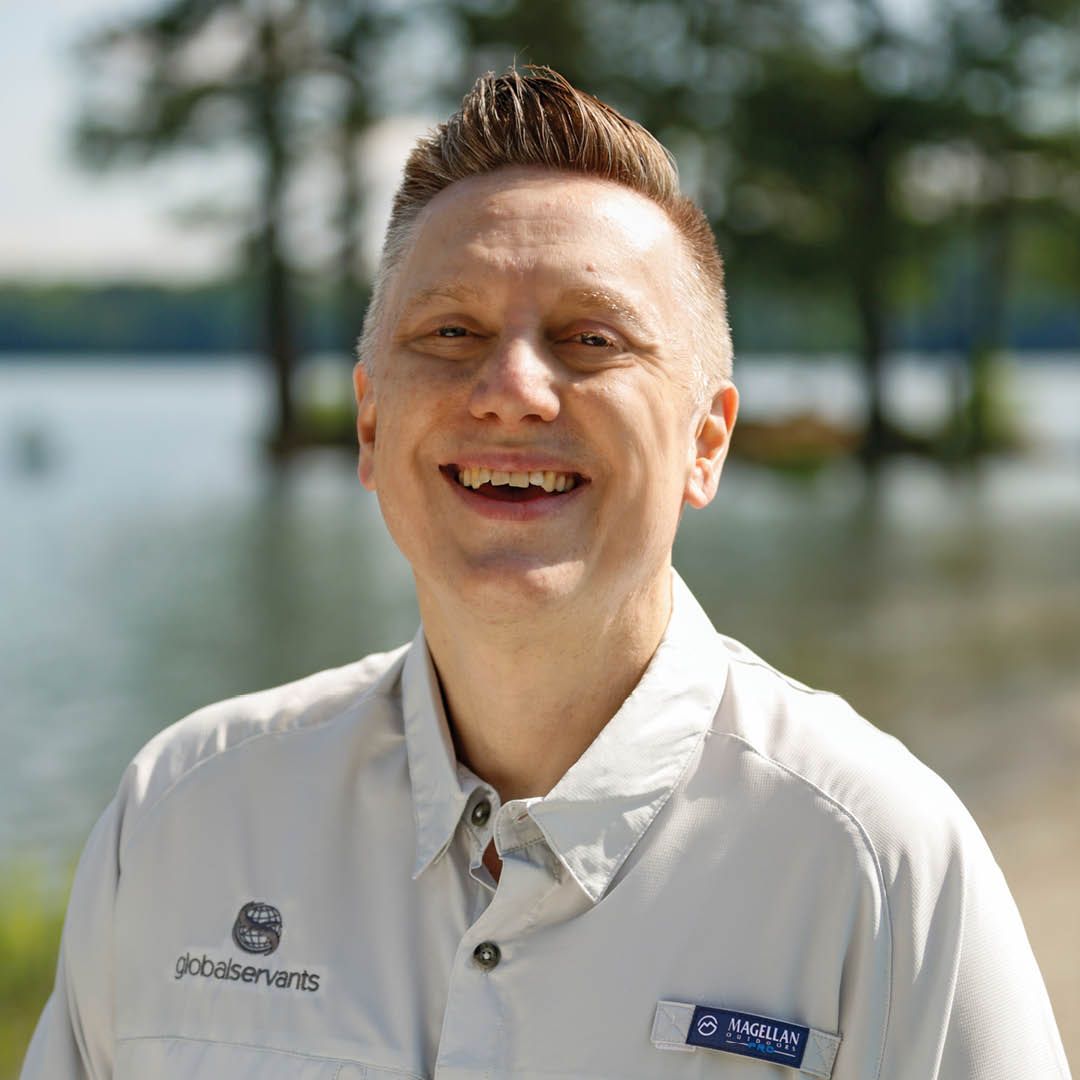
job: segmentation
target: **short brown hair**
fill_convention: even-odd
[[[514,68],[499,76],[489,73],[477,80],[454,115],[417,143],[407,160],[401,185],[395,196],[378,271],[359,346],[360,359],[370,364],[389,279],[406,251],[417,216],[436,194],[455,182],[511,166],[533,166],[583,174],[621,184],[659,204],[684,239],[696,273],[688,284],[697,313],[695,343],[702,391],[731,375],[732,351],[727,319],[722,261],[708,219],[692,200],[680,193],[677,168],[671,154],[649,131],[593,96],[579,90],[549,67],[528,67],[522,73]]]

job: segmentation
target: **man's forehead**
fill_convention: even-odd
[[[643,196],[614,182],[554,170],[513,168],[455,182],[433,199],[416,221],[397,281],[400,310],[411,310],[438,302],[474,303],[490,298],[492,289],[515,280],[554,303],[603,309],[630,318],[648,303],[657,289],[671,284],[672,261],[684,258],[681,241],[665,211]]]
[[[651,199],[619,183],[592,175],[535,167],[507,167],[454,182],[435,195],[418,216],[413,232],[414,244],[424,232],[464,232],[482,223],[495,227],[516,220],[539,216],[551,230],[582,234],[604,228],[625,230],[638,247],[642,248],[677,239],[677,231],[666,212]]]

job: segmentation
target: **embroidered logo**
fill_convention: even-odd
[[[249,984],[271,990],[297,990],[311,993],[319,990],[324,973],[316,969],[293,970],[246,965],[231,958],[216,956],[197,947],[177,957],[174,976],[175,980],[214,980],[225,983]],[[247,953],[266,956],[276,951],[281,942],[283,925],[281,913],[276,907],[262,901],[249,901],[242,906],[233,924],[232,939],[236,946]]]
[[[268,955],[274,952],[279,946],[282,933],[282,919],[280,911],[276,907],[261,901],[249,901],[242,906],[233,925],[232,936],[236,945],[245,952],[260,955]]]

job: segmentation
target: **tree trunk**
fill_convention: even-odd
[[[274,425],[268,442],[275,457],[287,456],[299,443],[293,392],[293,378],[297,357],[292,305],[291,275],[284,253],[281,234],[288,169],[287,136],[283,114],[283,75],[277,49],[278,29],[270,18],[260,27],[260,43],[263,54],[262,77],[257,88],[258,132],[264,155],[264,175],[261,206],[262,226],[259,242],[263,290],[264,348],[273,373],[275,408]]]
[[[271,436],[271,448],[278,454],[287,454],[298,445],[299,439],[293,393],[293,374],[297,360],[291,304],[291,286],[288,268],[281,254],[277,221],[268,222],[264,233],[265,271],[264,287],[266,350],[273,374],[275,410],[274,425]]]
[[[977,247],[979,262],[975,275],[976,293],[972,307],[974,323],[971,334],[967,359],[968,373],[964,451],[966,457],[977,458],[992,448],[995,434],[991,429],[990,416],[993,406],[993,365],[1004,338],[1004,315],[1010,264],[1010,206],[1003,200],[987,210],[984,220],[978,226]]]
[[[853,299],[861,337],[859,351],[867,400],[866,428],[859,454],[867,465],[877,464],[889,450],[889,432],[885,414],[884,379],[886,304],[884,270],[889,257],[888,238],[882,236],[883,225],[889,220],[886,166],[880,128],[875,127],[867,132],[858,151],[861,167],[854,204],[854,212],[859,223],[859,246],[853,257]]]
[[[855,299],[861,339],[859,354],[867,401],[866,426],[860,452],[861,459],[868,464],[876,464],[884,457],[888,447],[888,432],[884,401],[884,306],[881,286],[875,274],[864,274],[855,283]]]

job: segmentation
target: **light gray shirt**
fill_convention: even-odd
[[[844,1080],[1055,1080],[1069,1075],[1046,992],[1008,888],[976,826],[944,783],[839,699],[793,682],[714,628],[677,576],[671,623],[641,682],[591,746],[546,797],[500,804],[496,792],[457,762],[422,631],[409,647],[200,711],[159,735],[137,756],[87,844],[72,890],[54,992],[27,1056],[22,1080],[370,1080],[479,1077],[758,1080],[806,1075]],[[504,864],[497,888],[480,859],[492,837]]]

